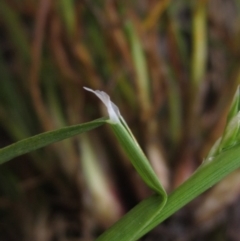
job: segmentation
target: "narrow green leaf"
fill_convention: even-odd
[[[75,16],[76,18],[74,2],[73,0],[61,0],[57,3],[59,4],[61,14],[65,25],[68,33],[72,38],[73,32],[74,34],[75,22]]]
[[[89,131],[106,123],[106,118],[101,118],[87,123],[66,127],[56,130],[47,132],[22,140],[4,148],[0,149],[0,164],[1,164],[10,160],[15,157],[25,154],[38,149],[40,148],[48,145],[65,139],[79,134],[84,132]]]
[[[133,165],[139,174],[148,186],[157,193],[162,196],[167,197],[164,189],[160,183],[158,178],[154,172],[149,162],[138,144],[131,131],[124,119],[121,115],[119,110],[117,106],[111,101],[109,96],[105,92],[97,90],[95,91],[86,87],[83,88],[93,93],[102,101],[107,108],[109,116],[109,120],[107,121],[111,126],[122,147],[128,156]]]
[[[194,9],[193,10],[193,24],[192,28],[193,40],[193,44],[192,65],[192,82],[193,92],[195,93],[203,79],[206,69],[207,46],[207,38],[206,7],[206,1],[197,1]]]
[[[123,124],[111,124],[111,126],[122,147],[131,161],[138,173],[149,187],[157,193],[149,198],[143,201],[129,212],[122,218],[118,222],[99,237],[97,241],[105,241],[109,240],[114,241],[131,241],[136,240],[140,233],[145,230],[148,225],[150,225],[156,216],[163,208],[167,200],[167,195],[158,178],[154,172],[149,162],[140,147],[137,143],[126,123],[122,118]]]
[[[195,198],[218,182],[234,170],[240,167],[240,146],[239,142],[235,142],[234,145],[228,146],[217,152],[221,138],[216,143],[210,152],[214,156],[209,156],[190,178],[167,197],[163,193],[159,192],[155,178],[156,177],[151,177],[151,171],[144,167],[145,160],[142,160],[142,156],[137,157],[138,150],[133,151],[135,147],[131,143],[131,139],[124,136],[124,131],[122,131],[118,125],[111,125],[121,144],[132,159],[132,162],[141,176],[147,184],[158,193],[142,201],[108,230],[99,237],[96,241],[105,241],[109,240],[118,241],[133,241],[137,240],[171,215]],[[230,123],[227,121],[226,132],[236,121],[236,133],[231,133],[239,140],[238,123],[239,114],[238,107],[238,99],[234,98],[234,103],[230,111],[231,119]],[[223,138],[226,134],[224,130]],[[231,111],[234,107],[235,111]]]
[[[128,21],[125,26],[125,28],[129,37],[129,39],[131,46],[131,50],[134,64],[136,72],[136,80],[137,88],[139,92],[139,97],[141,101],[142,108],[143,110],[147,110],[149,109],[151,104],[150,101],[150,88],[149,83],[150,83],[149,79],[147,66],[146,59],[140,39],[133,25],[130,21]]]
[[[165,205],[164,197],[156,194],[144,200],[127,213],[127,214],[99,237],[96,241],[109,241],[107,240],[116,241],[132,241],[136,240],[141,237],[141,233],[148,227],[150,226],[152,222],[156,219],[156,217]]]
[[[232,119],[233,118],[234,118],[240,110],[240,86],[238,86],[232,101],[231,105],[227,118],[227,125]]]
[[[190,178],[169,195],[166,204],[163,200],[162,197],[158,195],[154,195],[142,201],[109,229],[98,238],[97,241],[105,241],[109,240],[114,241],[132,241],[137,240],[173,214],[185,205],[218,182],[230,173],[240,167],[240,144],[216,156],[213,161],[199,167],[199,168]],[[146,226],[142,225],[145,221]]]
[[[163,221],[169,217],[185,205],[208,189],[217,183],[229,174],[235,170],[240,167],[240,144],[227,150],[216,156],[213,160],[209,162],[205,165],[201,165],[197,171],[185,182],[180,186],[172,193],[168,196],[168,200],[162,211],[158,213],[152,222],[141,232],[137,238],[138,239],[145,234],[151,230]]]
[[[208,155],[207,159],[221,153],[222,150],[227,149],[234,146],[235,145],[240,142],[240,114],[240,88],[238,85],[237,91],[236,91],[228,114],[226,123],[222,137],[217,140],[211,149]]]
[[[130,129],[125,127],[124,125],[118,124],[111,124],[111,126],[115,134],[118,139],[121,146],[124,150],[131,161],[133,165],[146,184],[153,190],[157,193],[162,196],[166,196],[165,190],[164,189],[161,185],[158,178],[154,172],[149,162],[138,144],[134,138],[132,133],[129,133]]]
[[[88,88],[84,87],[87,90],[94,93],[98,98],[100,98],[107,108],[109,116],[109,120],[107,121],[110,125],[118,140],[121,146],[126,153],[138,173],[144,181],[156,194],[152,197],[143,202],[135,208],[133,209],[114,225],[112,229],[111,228],[98,238],[97,240],[104,240],[106,241],[111,240],[122,241],[126,240],[127,241],[136,240],[136,237],[149,225],[155,217],[161,210],[164,206],[167,200],[167,195],[159,180],[142,150],[138,144],[131,131],[124,119],[121,115],[119,110],[117,106],[111,101],[109,96],[104,92],[98,90],[94,91]]]

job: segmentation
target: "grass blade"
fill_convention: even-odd
[[[198,170],[185,182],[180,186],[172,193],[168,196],[168,200],[161,212],[159,212],[149,226],[142,231],[137,238],[139,238],[151,230],[163,221],[169,217],[185,205],[221,180],[229,174],[235,170],[240,167],[240,145],[238,145],[225,151],[215,157],[213,161],[205,165],[200,166]]]
[[[47,132],[22,140],[4,148],[0,149],[0,164],[4,163],[16,157],[30,152],[36,150],[40,148],[48,145],[65,139],[82,133],[93,129],[102,125],[106,122],[106,118],[102,118],[86,123],[63,128],[56,130]]]

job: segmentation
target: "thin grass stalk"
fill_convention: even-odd
[[[75,19],[77,15],[76,16],[75,7],[75,2],[72,0],[61,0],[56,4],[60,5],[58,7],[64,23],[68,37],[72,38],[75,31],[76,22]]]
[[[142,45],[138,36],[131,22],[128,22],[126,26],[130,41],[132,53],[132,56],[135,68],[136,78],[136,82],[135,80],[137,92],[138,93],[139,105],[141,108],[141,119],[144,120],[149,116],[151,108],[150,88],[150,84],[147,67],[146,58],[143,51]]]
[[[201,0],[197,2],[193,12],[193,22],[192,26],[193,38],[192,42],[193,44],[192,67],[192,74],[191,79],[192,85],[191,92],[196,93],[198,88],[203,80],[205,73],[206,69],[207,47],[207,15],[206,10],[207,12],[206,0]]]

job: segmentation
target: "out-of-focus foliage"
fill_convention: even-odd
[[[103,90],[111,95],[148,157],[154,169],[166,188],[170,191],[184,181],[200,164],[214,142],[222,133],[228,108],[236,87],[240,81],[240,5],[237,0],[185,1],[156,0],[146,1],[100,1],[86,0],[82,1],[64,0],[55,1],[45,0],[0,0],[0,143],[1,147],[38,133],[91,120],[105,114],[96,99],[83,91],[82,86]],[[87,135],[62,142],[31,154],[20,157],[0,167],[0,240],[92,240],[119,218],[124,213],[142,199],[148,196],[150,192],[133,170],[108,128],[104,127]],[[238,181],[238,175],[234,174],[223,182],[143,239],[144,240],[158,240],[161,236],[168,240],[175,240],[181,236],[183,240],[219,240],[218,237],[225,235],[226,239],[239,240],[240,234],[232,228],[239,222],[239,206],[236,201],[239,197],[239,188],[225,188]],[[233,215],[226,215],[227,207]],[[210,210],[208,203],[215,203]],[[221,185],[225,187],[223,195]]]

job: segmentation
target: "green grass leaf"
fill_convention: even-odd
[[[143,201],[130,211],[113,226],[100,236],[96,241],[105,241],[109,240],[114,241],[132,241],[137,239],[143,230],[144,230],[149,226],[164,207],[167,201],[167,195],[159,180],[146,157],[141,149],[127,125],[123,118],[121,118],[121,124],[110,124],[121,146],[129,158],[131,162],[141,177],[144,181],[152,190],[156,192],[153,196]]]
[[[144,200],[137,205],[97,239],[97,241],[105,241],[109,240],[114,241],[133,241],[137,240],[192,200],[214,185],[233,171],[240,167],[240,145],[238,141],[239,137],[238,127],[239,111],[238,105],[239,101],[239,89],[238,89],[233,101],[232,107],[229,115],[232,117],[228,119],[225,130],[223,134],[223,138],[227,135],[229,140],[231,140],[231,147],[227,141],[224,146],[220,149],[218,153],[216,151],[219,145],[219,139],[216,143],[210,153],[215,154],[208,157],[189,179],[181,185],[168,196],[166,194],[156,178],[154,173],[148,163],[140,149],[136,144],[134,139],[131,140],[130,135],[126,133],[130,129],[125,129],[123,125],[111,125],[121,145],[125,150],[142,179],[157,193],[152,196]],[[234,125],[236,121],[235,133],[231,128],[228,128],[229,124],[229,119],[234,120]]]
[[[28,138],[22,140],[6,147],[0,149],[0,164],[2,164],[16,157],[33,151],[48,145],[85,132],[89,131],[106,123],[106,118],[102,118],[86,123],[77,125],[66,127],[56,130],[47,132]]]
[[[150,224],[143,230],[138,234],[140,235],[135,238],[139,238],[151,230],[163,221],[169,217],[185,205],[220,181],[221,180],[235,170],[240,167],[240,146],[239,144],[231,148],[214,157],[214,159],[206,164],[202,164],[192,176],[175,190],[168,196],[168,200],[162,211],[158,213]]]
[[[158,178],[151,166],[147,158],[138,144],[131,131],[124,119],[121,115],[119,110],[117,106],[111,101],[109,96],[105,92],[101,91],[94,91],[90,89],[85,87],[85,89],[93,93],[104,103],[107,108],[109,115],[109,120],[107,121],[110,125],[122,148],[125,152],[129,158],[132,164],[135,168],[143,180],[156,194],[151,198],[144,201],[134,209],[122,218],[119,222],[97,239],[98,240],[106,240],[104,241],[113,240],[125,241],[135,240],[139,233],[147,227],[161,210],[164,206],[167,200],[167,195]]]
[[[97,241],[105,241],[109,240],[114,241],[132,241],[137,240],[173,214],[185,205],[214,185],[233,171],[240,167],[240,146],[239,144],[225,151],[223,151],[212,159],[212,160],[202,164],[192,176],[180,186],[170,194],[167,198],[161,195],[156,194],[144,200],[137,205],[97,239]]]

